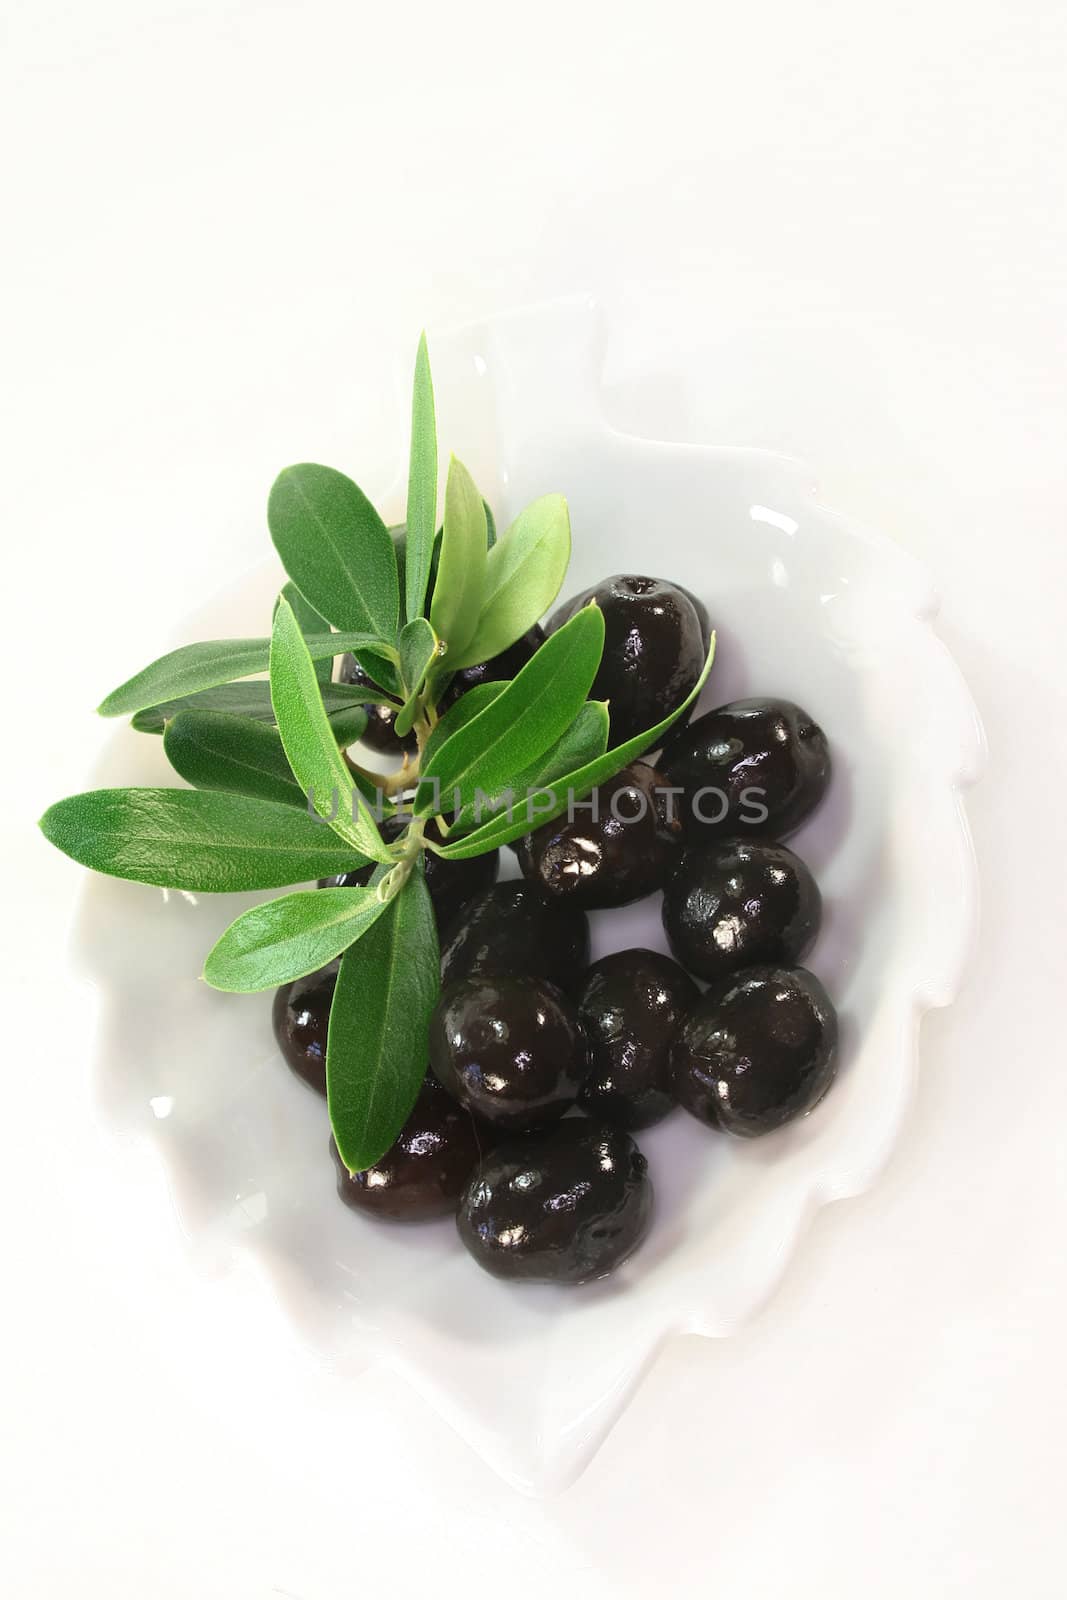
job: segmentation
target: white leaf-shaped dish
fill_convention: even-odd
[[[612,1280],[577,1291],[508,1286],[477,1271],[447,1223],[405,1230],[356,1217],[335,1200],[324,1104],[286,1072],[272,1045],[269,996],[224,997],[198,980],[203,957],[225,924],[256,897],[193,898],[95,878],[87,882],[77,940],[80,959],[104,992],[98,1062],[106,1106],[118,1122],[157,1140],[194,1253],[215,1265],[253,1251],[307,1339],[331,1362],[342,1412],[347,1376],[373,1359],[401,1371],[478,1452],[517,1485],[536,1490],[569,1482],[590,1458],[666,1337],[677,1330],[719,1336],[736,1330],[770,1294],[815,1208],[868,1187],[893,1146],[913,1081],[920,1014],[953,998],[976,925],[976,876],[959,791],[979,773],[983,745],[975,711],[955,665],[930,624],[937,605],[927,576],[895,547],[825,510],[797,464],[756,450],[681,447],[622,436],[604,424],[598,405],[602,317],[585,299],[498,319],[433,344],[442,441],[469,464],[502,522],[537,494],[560,490],[569,498],[576,545],[567,593],[616,571],[651,572],[679,580],[706,599],[720,639],[705,706],[748,693],[784,694],[808,707],[828,732],[836,763],[831,795],[793,842],[821,879],[827,912],[812,965],[837,1001],[843,1024],[843,1069],[831,1093],[809,1118],[758,1142],[727,1141],[679,1113],[641,1136],[657,1191],[656,1221],[644,1247]],[[179,639],[262,632],[280,576],[270,566],[185,625]],[[171,782],[159,742],[122,731],[95,783]],[[664,947],[657,904],[594,918],[594,954],[634,944]]]

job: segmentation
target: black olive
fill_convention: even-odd
[[[700,994],[694,982],[674,961],[659,952],[637,948],[611,954],[589,968],[577,997],[578,1013],[588,1043],[590,1068],[579,1092],[578,1103],[593,1119],[630,1130],[649,1126],[664,1116],[673,1106],[670,1078],[670,1052],[676,1033]]]
[[[578,981],[589,957],[589,923],[584,911],[569,905],[549,902],[536,886],[519,881],[500,882],[472,899],[446,932],[442,954],[442,980],[445,985],[472,976],[530,975],[543,977],[568,990]]]
[[[419,1221],[455,1213],[460,1196],[475,1167],[491,1146],[493,1138],[428,1075],[422,1086],[413,1109],[395,1143],[373,1166],[355,1175],[347,1170],[331,1137],[330,1147],[337,1169],[337,1189],[341,1199],[353,1209],[400,1221]]]
[[[672,1076],[676,1098],[692,1114],[709,1125],[743,1137],[761,1135],[810,1110],[828,1089],[836,1072],[837,1020],[834,1008],[820,982],[804,968],[754,967],[721,980],[706,991],[680,1031],[672,1053]]]
[[[812,945],[821,921],[821,897],[817,884],[804,862],[784,845],[734,840],[686,850],[666,882],[662,905],[663,923],[674,955],[690,972],[709,980],[742,967],[763,963],[796,964]]]
[[[364,707],[368,718],[366,727],[361,737],[362,742],[380,753],[399,757],[404,754],[414,754],[417,749],[417,739],[413,730],[402,739],[398,738],[394,728],[396,711],[388,706],[368,702]],[[341,682],[366,687],[374,687],[373,681],[354,656],[345,653],[342,657],[339,675]]]
[[[545,635],[540,625],[535,625],[505,650],[490,660],[460,669],[453,677],[442,699],[440,709],[442,713],[471,688],[484,683],[513,679],[529,661],[543,642]]]
[[[667,870],[679,853],[682,841],[682,821],[665,791],[664,781],[654,768],[639,761],[627,767],[585,799],[572,805],[573,821],[565,814],[516,842],[516,851],[524,876],[538,883],[549,896],[588,909],[616,907],[646,896],[662,886]]]
[[[499,849],[472,858],[454,861],[443,858],[428,850],[423,853],[425,880],[432,901],[439,930],[446,929],[470,899],[495,883],[499,870]],[[368,885],[376,864],[371,862],[364,867],[320,881],[320,887],[359,887]],[[407,819],[386,817],[378,827],[386,843],[394,842],[407,826]],[[428,836],[439,838],[432,823],[427,832]]]
[[[326,1049],[328,1020],[340,962],[336,960],[325,967],[280,987],[275,993],[272,1010],[273,1031],[282,1054],[290,1068],[307,1084],[324,1096],[326,1092]]]
[[[681,585],[676,585],[682,594],[688,598],[696,611],[701,630],[704,652],[706,656],[711,636],[711,624],[708,610],[704,602],[689,589]]]
[[[505,977],[466,979],[445,989],[431,1018],[429,1050],[431,1067],[440,1082],[458,1102],[496,1126],[513,1132],[543,1127],[559,1119],[574,1102],[587,1065],[586,1043],[574,1009],[557,987],[537,977]]]
[[[652,1190],[645,1158],[626,1132],[600,1127],[584,1119],[567,1119],[548,1133],[506,1143],[488,1155],[474,1173],[460,1201],[457,1224],[462,1241],[481,1267],[500,1278],[575,1285],[606,1276],[633,1252],[646,1233],[651,1214]]]
[[[605,640],[602,660],[591,690],[591,698],[608,699],[612,744],[620,744],[654,726],[685,699],[698,680],[707,651],[707,636],[702,618],[688,592],[664,580],[634,575],[616,575],[565,602],[550,618],[546,630],[551,635],[588,602],[595,601],[604,614]]]
[[[688,837],[700,841],[739,835],[756,838],[784,838],[796,830],[825,794],[831,775],[831,761],[825,734],[803,709],[785,700],[754,698],[735,701],[709,712],[684,729],[671,732],[658,763],[670,783],[684,790],[679,803]]]

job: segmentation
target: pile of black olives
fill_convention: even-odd
[[[647,1161],[631,1137],[680,1105],[710,1127],[746,1138],[761,1135],[812,1109],[833,1082],[837,1049],[837,1016],[820,982],[800,965],[820,930],[821,897],[810,870],[785,843],[827,792],[831,766],[825,735],[802,708],[780,699],[735,700],[673,730],[659,754],[633,763],[576,808],[515,844],[521,878],[498,883],[499,854],[458,863],[427,856],[427,880],[442,937],[442,991],[431,1025],[427,1076],[402,1135],[374,1168],[353,1177],[335,1156],[340,1197],[352,1208],[399,1221],[455,1215],[461,1240],[478,1263],[497,1277],[576,1284],[606,1276],[632,1253],[647,1231],[653,1199]],[[604,610],[606,643],[592,695],[608,700],[614,745],[662,719],[699,678],[709,639],[709,616],[693,594],[664,580],[623,574],[575,597],[501,657],[456,676],[450,691],[453,700],[477,683],[513,676],[549,634],[591,599]],[[274,1030],[285,1060],[304,1081],[324,1094],[326,1026],[338,963],[277,991]],[[590,965],[589,913],[623,905],[660,892],[668,954],[627,948]],[[374,747],[400,756],[404,749],[380,708],[372,708]],[[358,683],[358,663],[342,669]]]

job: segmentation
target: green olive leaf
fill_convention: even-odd
[[[448,654],[460,658],[473,635],[482,609],[487,558],[487,528],[484,503],[468,471],[456,457],[451,456],[446,484],[444,523],[439,566],[430,607],[430,620],[437,635],[445,644]]]
[[[164,729],[163,748],[174,770],[195,788],[247,795],[307,810],[307,799],[293,775],[276,727],[252,719],[212,712],[184,711],[171,720]]]
[[[406,625],[400,634],[399,647],[402,678],[407,690],[407,697],[394,722],[394,730],[398,738],[403,738],[410,732],[421,703],[421,696],[429,669],[442,648],[432,626],[425,618],[419,617]]]
[[[265,638],[204,641],[181,647],[156,660],[110,693],[98,707],[99,714],[108,717],[135,713],[266,671],[269,660],[270,640]],[[329,661],[335,655],[375,641],[365,633],[328,633],[308,636],[306,643],[311,659]]]
[[[307,463],[285,469],[274,482],[267,505],[270,534],[287,573],[310,605],[338,629],[358,631],[391,644],[397,629],[399,601],[395,549],[384,522],[358,486],[342,473],[325,466]]]
[[[255,680],[231,683],[165,702],[135,714],[130,723],[136,731],[161,734],[170,720],[187,710],[208,711],[247,718],[271,724],[275,721],[268,681]],[[365,727],[364,703],[396,704],[390,697],[352,685],[330,683],[321,685],[322,697],[336,742],[342,747],[353,744]]]
[[[420,706],[420,695],[416,692],[406,700],[394,719],[393,730],[398,740],[406,738],[413,728]]]
[[[382,646],[360,647],[351,654],[377,687],[383,691],[383,700],[376,703],[382,703],[387,699],[398,704],[403,702],[403,690],[398,662],[397,650]]]
[[[232,922],[207,956],[203,976],[212,987],[229,992],[249,993],[271,988],[318,970],[363,936],[386,908],[373,887],[333,887],[299,891],[252,908]]]
[[[512,811],[531,794],[551,784],[564,775],[589,763],[603,755],[607,748],[609,733],[608,704],[604,701],[589,701],[582,706],[570,728],[537,760],[513,775],[504,789],[494,794],[477,793],[473,804],[466,805],[451,823],[449,837],[453,838],[489,820],[488,814],[511,805]]]
[[[216,893],[277,888],[344,873],[366,864],[366,859],[322,822],[291,807],[235,795],[188,789],[131,788],[92,791],[59,801],[46,812],[39,825],[50,842],[80,864],[109,875],[170,889]]]
[[[403,696],[399,672],[397,651],[393,646],[383,641],[373,646],[361,646],[351,653],[374,682],[401,703]],[[393,546],[397,569],[399,608],[399,621],[403,621],[404,613],[405,554],[406,526],[402,524],[391,525],[388,529]]]
[[[561,495],[548,495],[526,507],[488,553],[485,564],[483,605],[477,625],[465,648],[449,654],[448,669],[452,670],[494,658],[529,630],[549,608],[559,592],[570,559],[571,533],[567,502]]]
[[[418,345],[413,390],[412,417],[405,546],[405,604],[407,621],[422,615],[430,574],[436,528],[438,459],[433,387],[425,335],[423,332]]]
[[[395,546],[397,559],[400,594],[401,620],[406,616],[406,567],[407,531],[406,522],[389,526],[389,530]],[[438,527],[434,539],[432,551],[428,584],[428,592],[432,592],[436,579],[439,561],[443,529]]]
[[[431,623],[420,616],[406,625],[401,633],[399,641],[400,669],[403,682],[408,694],[416,693],[423,687],[428,669],[440,652],[440,641]]]
[[[420,860],[405,884],[355,946],[343,955],[329,1019],[327,1050],[327,1092],[332,1129],[342,1161],[354,1173],[373,1165],[393,1144],[411,1111],[427,1069],[429,1020],[439,992],[440,966],[436,924]]]
[[[474,685],[462,695],[441,718],[430,734],[422,754],[422,765],[424,769],[428,767],[439,747],[494,701],[507,686],[506,681],[493,681]]]
[[[598,607],[589,604],[552,636],[486,708],[439,746],[425,768],[413,805],[417,814],[444,809],[458,809],[475,799],[475,792],[498,793],[509,786],[512,775],[536,761],[570,726],[586,699],[600,663],[604,638],[604,618]]]
[[[489,820],[475,831],[442,847],[430,846],[447,859],[465,859],[499,847],[548,822],[565,810],[570,800],[580,800],[631,762],[659,743],[672,724],[697,698],[705,683],[714,659],[716,640],[712,633],[707,657],[699,679],[687,697],[666,717],[652,728],[599,757],[550,781],[547,787],[532,795],[522,804],[514,807],[512,817],[502,816]]]
[[[330,624],[308,603],[291,579],[283,587],[281,594],[289,603],[306,640],[317,635],[330,635]],[[316,676],[320,684],[329,682],[332,677],[333,655],[316,659],[314,655]]]
[[[270,692],[280,736],[292,771],[317,813],[354,848],[373,860],[387,862],[394,858],[380,836],[365,799],[354,784],[350,770],[333,736],[307,647],[291,607],[282,598],[276,611],[270,653]]]
[[[406,551],[407,533],[406,522],[389,525],[388,530],[393,543],[398,575],[399,620],[406,618]]]

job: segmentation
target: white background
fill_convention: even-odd
[[[10,1596],[334,1598],[353,1593],[733,1597],[1062,1596],[1067,1582],[1063,1529],[1067,1060],[1064,591],[1067,496],[1067,14],[1058,0],[609,5],[187,3],[29,0],[4,10],[4,274],[5,824],[0,1365],[3,1387],[0,1587]],[[326,1459],[302,1442],[337,1390],[301,1351],[253,1278],[212,1282],[192,1270],[155,1160],[98,1125],[88,1059],[94,998],[62,974],[62,947],[79,875],[32,834],[31,818],[81,781],[109,731],[90,715],[101,694],[157,651],[160,631],[263,551],[265,490],[281,464],[310,456],[346,466],[374,493],[400,460],[405,424],[392,376],[408,366],[416,333],[575,288],[599,293],[611,314],[608,415],[651,434],[782,447],[814,465],[828,503],[883,528],[935,570],[945,595],[941,626],[979,701],[991,747],[990,773],[968,802],[983,878],[983,934],[965,994],[923,1026],[923,1069],[906,1137],[875,1191],[821,1215],[768,1311],[730,1342],[678,1341],[658,1366],[584,1478],[561,1499],[528,1501],[501,1484],[408,1391],[372,1372],[353,1384]]]

